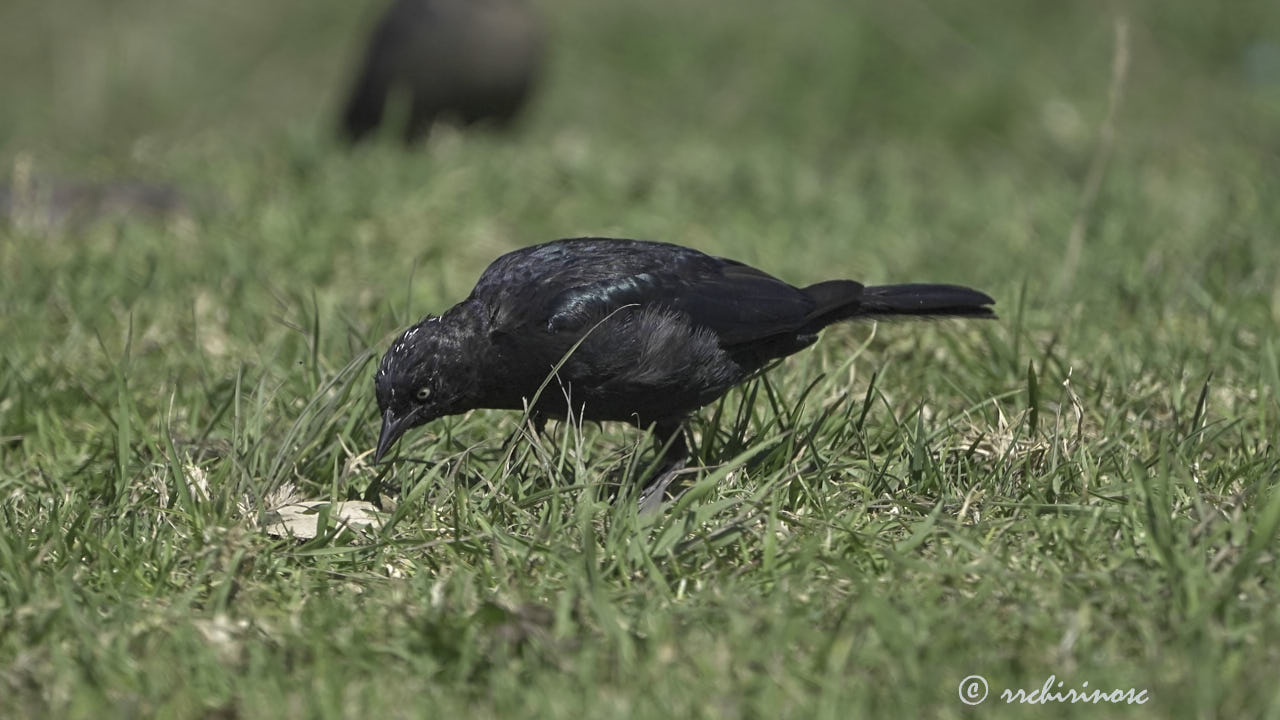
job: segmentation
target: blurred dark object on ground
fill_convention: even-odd
[[[394,0],[380,19],[369,40],[361,68],[343,111],[340,132],[347,141],[355,143],[376,130],[384,121],[389,98],[403,92],[409,109],[401,136],[407,144],[424,138],[437,120],[448,120],[469,126],[486,120],[501,127],[509,126],[528,99],[543,58],[545,29],[533,7],[525,0]]]
[[[39,231],[80,227],[107,217],[125,217],[164,221],[185,217],[190,213],[187,202],[174,186],[131,179],[120,179],[97,182],[34,177],[24,173],[16,173],[13,182],[0,184],[0,218],[16,228]]]

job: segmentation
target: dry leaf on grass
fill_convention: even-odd
[[[302,539],[310,539],[317,536],[320,515],[324,506],[329,506],[329,527],[338,527],[375,529],[381,525],[375,506],[368,502],[360,501],[337,502],[317,501],[295,501],[273,509],[265,517],[264,529],[268,534],[279,537],[292,537]]]

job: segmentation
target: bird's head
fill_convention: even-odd
[[[474,367],[476,360],[468,351],[468,328],[459,326],[447,315],[443,317],[429,316],[408,329],[395,340],[383,357],[375,377],[376,398],[383,423],[373,461],[378,462],[405,432],[442,416],[464,412],[475,406],[469,402],[475,390]]]

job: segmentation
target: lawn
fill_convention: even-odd
[[[5,0],[0,14],[0,180],[129,178],[175,185],[187,202],[179,216],[112,215],[89,223],[0,223],[0,717],[940,717],[1280,718],[1277,534],[1280,500],[1280,5],[1259,0],[1105,3],[620,0],[547,0],[553,51],[535,102],[513,135],[440,131],[411,151],[385,139],[350,152],[332,140],[337,105],[378,4],[322,0],[195,2]],[[698,415],[692,424],[699,470],[684,497],[651,516],[610,495],[649,470],[652,439],[625,426],[555,424],[539,439],[511,412],[481,411],[438,421],[405,437],[397,464],[369,465],[378,427],[373,366],[397,330],[464,297],[489,260],[510,249],[578,234],[669,240],[748,262],[799,285],[834,278],[967,283],[996,297],[999,321],[846,325]],[[1144,704],[1008,703],[1048,684],[1051,690],[1145,690]],[[293,498],[320,502],[314,538],[280,537],[279,508]],[[350,529],[335,520],[340,501],[375,505],[376,525]],[[961,701],[969,675],[984,677],[990,695],[975,708]]]

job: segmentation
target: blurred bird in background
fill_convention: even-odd
[[[484,121],[505,127],[513,121],[528,99],[543,60],[546,31],[534,8],[525,0],[394,0],[379,20],[369,40],[362,64],[342,114],[340,133],[353,144],[373,133],[386,119],[389,96],[403,92],[408,103],[408,117],[401,131],[406,144],[423,139],[437,120],[449,120],[467,127]]]

